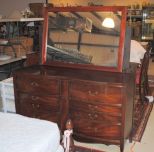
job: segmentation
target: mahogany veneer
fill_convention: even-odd
[[[16,109],[17,113],[27,116],[32,117],[53,121],[58,123],[59,126],[62,131],[65,129],[65,123],[68,118],[71,118],[74,126],[74,139],[81,141],[96,142],[110,144],[116,144],[120,145],[121,152],[123,151],[125,138],[129,138],[132,128],[133,107],[134,89],[134,72],[125,72],[121,73],[119,72],[107,72],[78,69],[47,66],[45,65],[43,66],[35,66],[29,67],[19,70],[14,73],[14,81],[15,97]]]

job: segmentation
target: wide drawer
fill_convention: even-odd
[[[116,105],[114,106],[104,105],[104,103],[94,101],[92,102],[86,101],[88,100],[84,101],[70,100],[70,110],[71,108],[73,112],[74,111],[79,110],[79,111],[96,113],[96,112],[99,113],[104,113],[108,115],[115,116],[121,116],[122,110],[122,106]]]
[[[34,76],[36,77],[30,76],[31,77],[26,77],[22,76],[24,77],[17,77],[16,79],[16,83],[15,83],[17,90],[24,92],[26,92],[36,94],[48,94],[55,95],[59,94],[59,80],[55,79],[51,79],[50,77],[50,79],[45,77],[41,77],[37,76],[39,77]]]
[[[71,116],[72,120],[78,120],[83,119],[87,121],[98,122],[100,122],[104,124],[108,124],[121,125],[122,119],[122,117],[120,116],[114,116],[110,115],[107,113],[102,113],[90,111],[88,112],[84,112],[78,109],[78,110],[71,109],[70,112],[71,112]]]
[[[70,98],[73,99],[85,100],[92,101],[100,101],[106,103],[121,104],[123,99],[124,95],[125,86],[124,86],[120,84],[114,84],[98,82],[86,81],[71,81],[70,84],[70,90],[69,88]]]
[[[99,138],[112,138],[112,140],[117,139],[119,139],[121,135],[121,125],[114,125],[110,124],[112,125],[107,125],[101,122],[99,123],[94,123],[94,122],[81,119],[79,120],[73,120],[73,124],[74,128],[73,129],[75,133],[76,134],[80,134],[81,136],[81,134],[85,136],[87,136]]]

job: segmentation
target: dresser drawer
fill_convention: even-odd
[[[103,103],[99,102],[94,102],[96,101],[91,102],[87,101],[82,101],[70,100],[70,109],[74,110],[74,111],[78,110],[80,111],[84,111],[89,113],[90,112],[97,113],[95,112],[101,113],[105,113],[112,116],[121,116],[122,111],[122,107],[120,106],[114,106],[104,105]]]
[[[32,117],[35,118],[43,119],[51,121],[57,122],[59,121],[60,113],[60,104],[58,99],[48,96],[30,96],[27,94],[20,93],[19,95],[19,99],[20,113],[26,116]]]
[[[37,107],[36,109],[34,104],[32,107],[31,103],[22,103],[20,106],[20,114],[26,116],[30,117],[35,118],[46,120],[58,123],[59,121],[60,116],[60,112],[55,111],[53,110],[52,112],[52,109],[48,110],[44,109],[46,108],[41,108],[41,109],[40,111]]]
[[[49,79],[45,77],[26,77],[22,76],[24,77],[18,77],[16,80],[16,86],[17,90],[24,92],[36,94],[46,94],[55,95],[59,94],[59,80],[53,79]]]
[[[120,139],[121,133],[121,125],[106,125],[103,123],[96,123],[89,121],[88,122],[85,118],[85,120],[81,119],[83,120],[73,120],[73,124],[74,128],[73,129],[75,134],[80,134],[86,136],[90,136],[96,138],[112,138],[112,140],[116,139]]]
[[[123,95],[124,86],[120,84],[114,84],[98,82],[86,81],[71,81],[70,83],[70,87],[69,91],[70,93],[70,97],[71,99],[75,99],[91,101],[100,101],[105,103],[120,104],[122,103],[122,101],[124,94]]]
[[[103,124],[108,124],[121,125],[122,119],[122,117],[120,116],[114,116],[110,115],[107,113],[92,112],[88,111],[90,112],[86,112],[79,110],[75,110],[71,109],[70,112],[71,112],[71,116],[72,120],[79,120],[83,119],[87,121],[96,122],[100,122],[102,123],[103,121]]]
[[[18,99],[19,99],[21,105],[24,104],[31,104],[32,107],[35,107],[36,110],[36,108],[39,109],[43,109],[41,108],[48,110],[52,110],[50,109],[54,110],[55,108],[55,110],[59,109],[60,103],[59,104],[59,99],[48,95],[34,95],[23,93],[19,93]]]

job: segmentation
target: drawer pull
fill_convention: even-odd
[[[38,100],[40,98],[36,96],[32,96],[31,99],[34,101]]]
[[[93,116],[96,118],[98,118],[98,115],[96,114]]]
[[[87,129],[91,129],[92,128],[88,126]]]
[[[37,108],[40,108],[40,105],[38,103]]]
[[[98,128],[94,128],[94,131],[97,132],[98,130]]]
[[[88,107],[91,108],[93,106],[89,104]]]
[[[32,102],[32,108],[35,108],[35,106]]]
[[[39,84],[35,82],[31,82],[31,86],[38,87],[39,85]]]
[[[88,116],[91,117],[92,116],[89,112]]]
[[[95,106],[95,109],[99,108],[97,107],[99,106]]]
[[[98,95],[98,92],[97,91],[95,92],[88,91],[88,94],[92,96],[94,96]]]

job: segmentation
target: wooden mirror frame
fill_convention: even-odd
[[[123,68],[124,60],[124,51],[126,28],[126,27],[127,7],[123,6],[80,6],[76,7],[44,7],[44,19],[42,43],[42,50],[41,63],[47,65],[62,67],[66,67],[82,69],[94,70],[105,71],[122,72]],[[87,12],[90,11],[110,11],[114,12],[120,11],[122,15],[121,17],[121,21],[120,30],[121,28],[119,41],[118,58],[118,62],[117,67],[111,67],[101,66],[89,64],[73,64],[56,61],[46,62],[47,50],[47,45],[48,27],[48,12]]]

